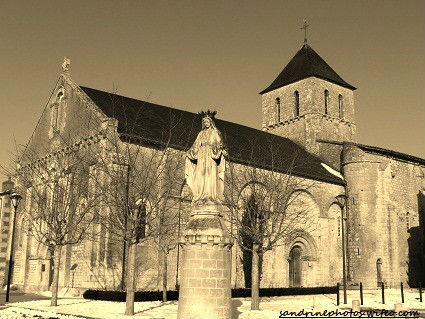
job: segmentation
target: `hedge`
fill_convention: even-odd
[[[274,288],[261,288],[259,292],[260,297],[270,297],[294,295],[303,295],[326,294],[334,294],[338,291],[336,286],[330,287],[314,287]],[[83,298],[85,299],[111,301],[125,301],[126,297],[125,291],[117,291],[95,290],[88,289],[83,294]],[[162,291],[137,291],[135,294],[135,301],[158,301],[162,300]],[[232,298],[242,298],[251,296],[251,289],[247,288],[236,288],[231,291]],[[178,300],[178,291],[174,290],[167,291],[167,298],[169,301]]]

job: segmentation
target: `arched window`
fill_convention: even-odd
[[[54,129],[56,132],[59,128],[59,113],[64,96],[63,92],[59,92],[59,93],[57,96],[57,103],[55,104],[54,111],[54,119],[53,126],[54,124]]]
[[[342,119],[344,115],[343,112],[343,98],[341,94],[339,94],[338,99],[339,114],[339,118]]]
[[[277,97],[276,100],[276,123],[279,123],[281,118],[281,101],[279,97]]]
[[[92,268],[96,266],[98,261],[98,250],[99,246],[98,237],[98,230],[99,224],[97,218],[93,218],[93,223],[91,227],[91,232],[92,238],[95,238],[95,240],[92,240],[91,243],[90,262],[90,267],[92,267]]]
[[[136,241],[139,242],[143,239],[145,238],[146,234],[147,217],[146,204],[143,202],[139,202],[141,203],[137,203],[137,213],[136,218],[137,222],[135,231],[136,235]]]
[[[270,225],[271,220],[269,218],[272,204],[270,198],[269,193],[264,185],[256,182],[251,182],[243,187],[239,195],[238,202],[238,212],[234,215],[236,223],[238,226],[237,233],[242,247],[246,247],[248,249],[242,249],[241,254],[242,268],[245,281],[245,287],[250,287],[252,283],[251,269],[250,265],[252,264],[252,254],[249,249],[253,248],[254,243],[258,243],[261,247],[266,242],[265,238],[270,236]]]
[[[328,115],[326,114],[328,114],[329,98],[329,92],[330,91],[326,90],[324,92],[324,107],[325,105],[324,114]]]
[[[406,220],[406,226],[408,232],[411,226],[410,218],[409,213],[410,212],[406,212],[406,218],[405,216]]]
[[[107,249],[106,232],[105,225],[102,223],[100,223],[99,228],[99,235],[98,233],[99,239],[98,237],[99,243],[99,255],[98,257],[100,262],[103,263],[105,260],[106,253]]]
[[[294,114],[297,118],[299,116],[300,106],[299,96],[299,92],[297,91],[295,91],[294,94],[295,101],[294,110]]]
[[[19,248],[20,247],[22,247],[23,243],[23,237],[25,233],[25,225],[26,227],[25,221],[26,220],[22,219],[20,225],[19,230],[16,235]]]
[[[62,106],[64,98],[64,94],[63,89],[61,89],[56,96],[56,98],[55,102],[52,106],[51,113],[51,126],[53,130],[53,132],[57,132],[59,129],[59,116]]]

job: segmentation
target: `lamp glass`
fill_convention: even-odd
[[[20,195],[16,193],[12,193],[10,197],[12,202],[12,205],[16,208],[18,207],[20,202],[22,198],[22,196],[20,196]]]

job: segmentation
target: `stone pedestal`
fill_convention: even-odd
[[[228,232],[225,228],[221,219],[219,209],[216,205],[205,206],[192,209],[192,214],[180,241],[182,248],[182,266],[180,284],[178,308],[178,319],[230,319],[232,314],[231,303],[231,283],[230,279],[231,263],[231,250],[232,242]]]

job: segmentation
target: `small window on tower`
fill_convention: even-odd
[[[340,93],[338,97],[339,113],[339,118],[342,119],[344,115],[343,112],[344,114],[343,109],[343,98],[341,94]]]
[[[299,98],[299,92],[297,91],[294,92],[295,103],[294,108],[295,106],[294,110],[294,114],[297,118],[298,117],[300,112],[298,111],[300,111]]]
[[[325,107],[324,114],[328,115],[326,114],[328,114],[329,98],[329,92],[330,91],[326,90],[324,92],[324,105]]]
[[[276,123],[279,123],[281,118],[281,101],[279,97],[277,97],[276,100]]]

